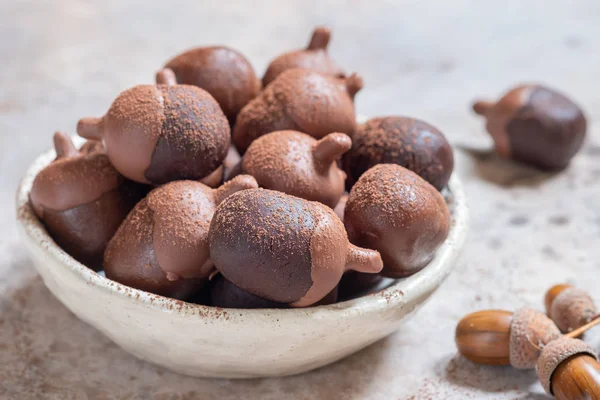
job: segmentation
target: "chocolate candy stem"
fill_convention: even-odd
[[[345,83],[346,85],[347,91],[349,95],[353,100],[357,92],[361,90],[364,84],[362,78],[355,73],[354,73],[349,77],[347,78]]]
[[[258,188],[258,184],[255,179],[255,178],[249,175],[239,175],[227,182],[220,187],[214,191],[215,203],[218,205],[225,199],[232,194],[239,191],[249,189],[253,189]]]
[[[472,107],[475,113],[479,115],[485,116],[486,114],[496,103],[488,101],[481,100],[475,102]]]
[[[309,44],[306,50],[325,50],[328,46],[331,36],[330,30],[325,27],[317,27],[314,31]]]
[[[169,68],[165,68],[160,71],[156,73],[156,83],[158,84],[162,84],[171,86],[177,84],[177,81],[176,76],[173,70]]]
[[[78,135],[87,139],[98,140],[102,140],[103,123],[103,119],[94,117],[87,117],[79,120],[77,127],[77,131]]]
[[[313,146],[312,152],[315,159],[323,164],[328,166],[351,148],[352,144],[350,137],[342,133],[331,133],[316,142]]]
[[[349,244],[345,267],[345,271],[351,270],[368,273],[377,273],[381,271],[383,267],[383,263],[380,255],[377,251],[358,247],[354,245]]]
[[[69,137],[65,133],[61,132],[56,132],[53,137],[53,141],[55,150],[56,151],[57,159],[62,158],[69,157],[73,157],[79,155],[79,152]]]

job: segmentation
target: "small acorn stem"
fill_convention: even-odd
[[[380,255],[378,251],[358,247],[349,243],[349,246],[346,260],[345,271],[352,270],[367,273],[379,273],[383,267],[383,263]]]
[[[173,70],[169,68],[165,68],[160,71],[156,73],[156,83],[158,84],[162,84],[170,86],[176,85],[177,81],[176,76]]]
[[[584,325],[564,335],[564,337],[572,338],[576,338],[578,337],[591,328],[599,324],[600,324],[600,314],[597,314],[591,321]]]
[[[313,32],[311,39],[307,48],[307,50],[325,50],[328,46],[331,36],[331,32],[328,28],[324,27],[317,27]]]
[[[77,131],[78,135],[87,139],[98,140],[102,140],[103,128],[103,118],[90,117],[86,117],[79,120],[77,127]]]
[[[495,104],[494,102],[486,101],[480,100],[482,101],[476,101],[473,105],[472,107],[474,112],[479,115],[483,116],[487,115],[486,114]]]
[[[79,155],[79,152],[73,143],[69,136],[62,132],[56,132],[53,137],[53,141],[57,159],[68,157],[73,157]]]
[[[215,203],[218,205],[224,200],[231,195],[239,191],[249,189],[253,189],[258,188],[258,184],[255,178],[249,175],[239,175],[224,184],[220,187],[214,190]]]
[[[346,78],[346,82],[345,82],[348,94],[349,94],[352,99],[354,99],[355,95],[363,88],[364,83],[361,77],[355,73],[353,73],[350,77]]]
[[[330,164],[340,157],[352,147],[352,141],[348,135],[341,133],[331,133],[316,142],[313,146],[312,151],[314,159],[323,164],[328,165]]]

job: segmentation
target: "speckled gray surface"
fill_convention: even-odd
[[[546,399],[532,372],[518,372],[505,368],[480,368],[456,356],[452,329],[463,314],[482,308],[514,309],[525,305],[541,308],[544,290],[555,283],[567,280],[589,290],[596,288],[600,271],[598,243],[600,238],[600,138],[596,124],[600,117],[600,1],[524,1],[513,2],[469,1],[265,1],[263,7],[248,1],[209,2],[87,1],[0,1],[0,283],[0,399],[279,399],[283,398],[306,399]],[[444,131],[456,148],[457,171],[464,180],[471,207],[471,234],[455,272],[429,302],[401,331],[361,352],[330,367],[296,377],[247,381],[205,380],[180,376],[133,358],[69,313],[42,285],[17,238],[12,199],[20,176],[34,157],[50,145],[50,134],[58,128],[72,133],[79,116],[102,115],[118,91],[138,83],[150,82],[161,63],[180,50],[199,44],[226,43],[246,53],[261,74],[270,59],[283,50],[304,45],[313,26],[320,23],[330,24],[335,31],[331,51],[341,64],[364,75],[366,87],[357,97],[358,112],[368,115],[402,114],[424,118]],[[545,82],[572,95],[586,110],[591,125],[586,145],[569,169],[557,175],[547,175],[503,161],[488,152],[491,142],[483,132],[483,122],[469,113],[469,103],[478,95],[494,97],[519,80]],[[587,337],[598,350],[600,334],[593,333]]]

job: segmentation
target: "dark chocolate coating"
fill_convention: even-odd
[[[208,240],[208,230],[217,204],[233,192],[257,186],[256,181],[251,177],[242,175],[217,189],[212,189],[201,183],[193,181],[175,181],[155,189],[132,210],[110,242],[105,252],[104,269],[108,278],[132,287],[161,295],[180,299],[184,299],[201,283],[206,280],[213,270],[213,265],[209,257]]]
[[[377,287],[384,278],[378,274],[369,274],[352,271],[349,271],[343,275],[338,287],[339,289],[339,299],[343,301],[359,297],[368,293],[374,288]]]
[[[211,297],[210,304],[215,307],[248,309],[269,308],[286,308],[288,304],[274,302],[254,295],[238,287],[220,275],[213,280],[210,293]]]
[[[146,194],[147,188],[122,177],[110,163],[106,155],[96,151],[80,153],[72,147],[69,154],[59,154],[59,158],[44,169],[35,178],[30,195],[31,204],[50,235],[60,247],[78,261],[96,271],[102,268],[103,253],[109,241],[134,205]],[[63,143],[72,144],[67,136],[62,136]]]
[[[369,119],[365,124],[358,125],[352,137],[352,149],[343,156],[344,168],[348,176],[347,185],[348,190],[366,170],[378,164],[397,164],[411,170],[419,175],[439,190],[445,187],[453,171],[454,161],[452,148],[444,136],[439,130],[427,123],[413,118],[394,116]]]
[[[356,245],[378,250],[382,257],[384,264],[382,275],[393,278],[405,277],[415,273],[427,265],[448,234],[450,223],[450,214],[444,199],[439,191],[413,172],[395,164],[379,164],[363,174],[352,188],[346,205],[344,220],[350,241]]]
[[[313,71],[300,69],[290,69],[281,74],[253,100],[246,105],[239,114],[233,133],[233,142],[242,155],[250,144],[257,138],[273,131],[292,130],[303,132],[315,138],[319,139],[332,132],[339,132],[351,135],[356,125],[353,100],[354,96],[362,87],[362,80],[356,75],[343,79],[332,78]]]
[[[205,90],[214,97],[229,120],[233,123],[237,115],[244,106],[257,95],[261,88],[261,84],[248,60],[237,51],[223,46],[211,46],[191,49],[175,57],[168,62],[164,67],[172,69],[179,84],[185,84],[197,86]]]
[[[279,75],[286,70],[294,68],[299,68],[312,70],[327,75],[335,77],[344,77],[344,72],[331,58],[328,54],[327,48],[330,41],[331,33],[329,29],[324,27],[317,27],[313,33],[307,48],[293,51],[283,54],[274,59],[269,65],[262,80],[263,86],[267,86],[271,82]]]
[[[339,133],[332,133],[318,141],[306,134],[295,131],[276,131],[260,137],[251,144],[243,158],[242,171],[255,177],[260,187],[279,191],[309,200],[318,201],[332,208],[335,207],[344,191],[345,173],[338,168],[336,160],[351,147],[351,140],[347,135]]]
[[[585,117],[581,109],[571,100],[557,91],[538,85],[522,85],[511,90],[496,103],[480,101],[474,104],[473,108],[477,113],[486,117],[488,130],[494,139],[497,151],[503,156],[531,165],[544,170],[556,170],[565,168],[581,147],[586,134],[587,124]]]
[[[209,175],[222,164],[230,145],[230,130],[228,121],[217,103],[211,95],[198,87],[187,85],[140,85],[123,92],[116,98],[104,118],[85,118],[79,121],[77,129],[81,136],[91,139],[102,139],[111,162],[119,172],[130,179],[143,183],[161,184],[176,180],[199,180]]]
[[[367,272],[379,272],[383,266],[378,253],[350,245],[342,223],[331,209],[317,202],[311,202],[275,191],[263,189],[241,191],[229,197],[218,207],[211,223],[209,238],[210,255],[220,273],[237,286],[257,296],[279,303],[289,303],[293,306],[308,306],[316,303],[334,289],[346,268]]]

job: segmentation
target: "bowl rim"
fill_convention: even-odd
[[[256,318],[262,316],[285,318],[291,316],[303,316],[323,318],[331,318],[331,314],[341,317],[349,317],[356,312],[367,313],[382,311],[390,307],[401,307],[407,304],[411,298],[419,298],[428,293],[432,292],[442,283],[452,270],[456,259],[465,240],[468,228],[468,208],[462,184],[456,173],[453,174],[444,193],[450,209],[451,217],[451,224],[448,236],[442,245],[438,248],[434,257],[427,266],[417,273],[406,278],[396,280],[388,286],[378,291],[356,298],[332,304],[303,308],[269,309],[251,309],[223,308],[192,303],[165,297],[129,287],[109,279],[85,266],[70,256],[55,243],[35,214],[29,202],[29,195],[33,181],[38,172],[50,163],[56,156],[55,150],[50,149],[36,158],[29,167],[21,180],[16,193],[16,211],[18,223],[24,236],[29,243],[63,267],[63,272],[73,274],[84,283],[114,295],[126,297],[138,304],[161,312],[174,313],[184,316],[199,316],[203,318]],[[76,146],[81,145],[85,140],[73,134],[72,138]]]

